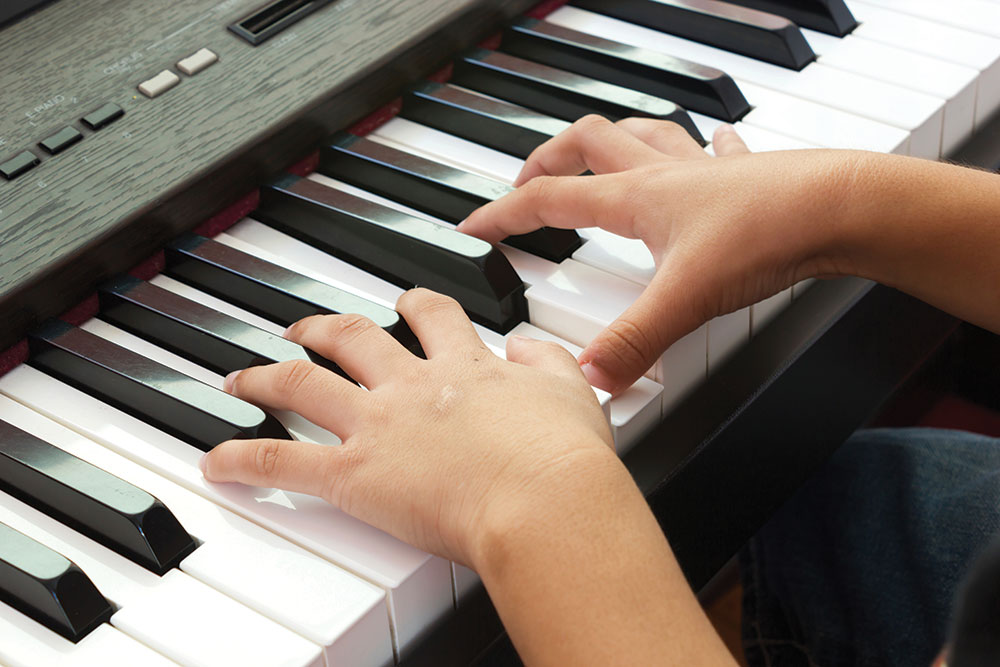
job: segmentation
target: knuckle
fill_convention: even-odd
[[[529,198],[535,200],[544,200],[551,196],[556,186],[557,177],[544,175],[546,176],[539,176],[534,178],[522,187]]]
[[[288,362],[284,362],[278,365],[278,371],[275,381],[275,390],[280,394],[288,396],[298,393],[310,382],[316,367],[313,363],[303,360],[295,360]]]
[[[588,114],[576,121],[572,126],[578,131],[588,132],[614,125],[610,120],[597,114]]]
[[[258,443],[252,452],[251,468],[260,479],[268,481],[275,479],[280,466],[281,454],[281,447],[277,441],[264,440]]]
[[[659,353],[659,347],[657,342],[645,332],[644,328],[639,326],[627,318],[621,318],[610,325],[606,331],[612,344],[608,349],[623,364],[630,368],[635,368],[641,366],[645,371]]]

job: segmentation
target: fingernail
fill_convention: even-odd
[[[228,393],[232,393],[233,385],[237,376],[241,371],[233,371],[226,376],[224,380],[223,389]]]
[[[716,133],[734,133],[735,129],[733,125],[729,124],[723,124],[716,129]]]
[[[523,342],[531,340],[531,339],[521,335],[512,335],[510,339],[519,342]]]
[[[466,226],[467,219],[463,220],[455,226],[456,231],[463,232]]]
[[[590,362],[582,363],[580,367],[587,381],[593,386],[606,391],[611,392],[614,387],[614,383],[608,375],[601,369]]]
[[[204,477],[207,467],[207,461],[208,453],[204,453],[199,460],[199,467]]]

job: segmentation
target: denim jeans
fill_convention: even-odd
[[[947,641],[955,595],[968,568],[1000,530],[1000,440],[967,433],[929,429],[882,429],[857,432],[749,543],[740,556],[744,588],[744,645],[749,664],[771,667],[814,665],[821,666],[930,666]]]

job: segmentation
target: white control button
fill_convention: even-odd
[[[170,70],[165,70],[154,77],[140,84],[138,90],[148,97],[153,98],[165,92],[179,83],[180,83],[180,78]]]
[[[193,76],[197,74],[218,61],[218,55],[205,47],[195,53],[177,62],[177,68],[186,75]]]

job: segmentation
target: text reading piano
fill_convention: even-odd
[[[367,665],[470,664],[500,635],[501,627],[474,573],[412,548],[312,498],[270,489],[205,484],[197,467],[202,451],[227,438],[278,434],[334,444],[333,436],[292,414],[269,415],[220,391],[223,374],[250,364],[315,356],[279,336],[287,324],[312,313],[351,312],[367,315],[412,348],[413,335],[392,307],[403,290],[418,284],[450,294],[463,304],[484,339],[499,355],[512,333],[554,339],[576,352],[635,299],[653,274],[652,258],[640,243],[596,230],[541,230],[494,247],[453,230],[471,210],[504,194],[530,150],[588,113],[673,119],[703,144],[721,122],[734,123],[754,151],[850,147],[996,166],[1000,151],[991,117],[1000,105],[1000,0],[578,0],[537,4],[537,0],[179,0],[168,2],[14,0],[0,6],[0,662],[6,665]],[[712,322],[679,341],[628,393],[604,402],[620,452],[652,505],[693,586],[701,588],[798,485],[953,331],[955,320],[894,291],[855,279],[802,285]]]

